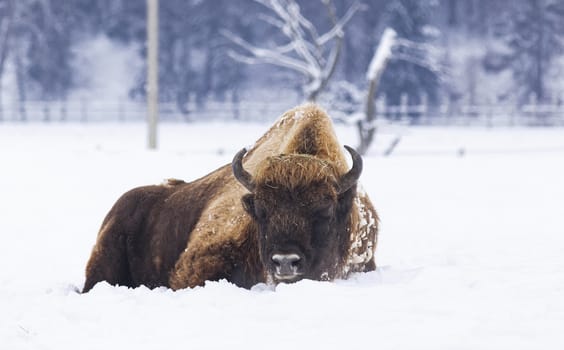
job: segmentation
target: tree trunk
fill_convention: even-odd
[[[372,143],[376,132],[376,126],[372,125],[375,119],[375,108],[374,97],[376,90],[376,86],[377,84],[375,80],[370,80],[369,87],[366,99],[365,110],[365,119],[357,121],[357,129],[359,133],[360,143],[357,148],[357,152],[362,155],[365,154]]]
[[[376,133],[376,126],[373,124],[376,118],[375,111],[374,97],[376,93],[380,79],[392,54],[391,52],[392,48],[395,43],[396,33],[392,28],[386,28],[383,33],[379,44],[370,63],[366,76],[369,83],[365,106],[365,119],[357,122],[357,128],[359,133],[360,143],[357,149],[360,155],[364,155],[372,143]]]

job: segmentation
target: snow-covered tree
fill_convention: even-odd
[[[374,98],[381,79],[382,75],[385,70],[389,60],[391,59],[394,46],[397,46],[397,34],[392,28],[387,28],[382,35],[381,39],[367,70],[366,77],[368,84],[364,114],[364,118],[357,120],[357,126],[360,142],[357,149],[360,154],[365,154],[372,142],[376,131],[376,125],[374,125],[375,117],[375,111]]]
[[[382,87],[381,92],[385,92],[387,101],[392,104],[399,105],[402,94],[407,94],[410,104],[418,104],[425,94],[431,103],[437,101],[440,84],[440,72],[433,69],[440,63],[428,65],[430,49],[417,50],[417,45],[423,45],[428,48],[428,44],[438,36],[438,30],[432,24],[432,16],[437,7],[437,2],[433,0],[393,0],[385,7],[386,15],[386,24],[397,32],[398,37],[415,44],[400,47],[395,57],[405,56],[406,59],[392,61],[382,79]],[[436,57],[430,58],[436,61]]]
[[[298,4],[295,0],[255,0],[269,9],[273,14],[261,14],[258,18],[278,29],[285,37],[285,41],[273,47],[262,47],[254,45],[232,32],[224,31],[224,35],[240,47],[245,53],[232,51],[230,55],[236,60],[250,64],[256,64],[267,63],[292,70],[304,76],[305,82],[302,88],[307,100],[315,101],[333,75],[341,53],[345,26],[353,16],[361,7],[360,3],[356,2],[352,4],[341,18],[337,18],[335,8],[330,0],[321,0],[332,26],[327,32],[320,35],[319,31],[311,21],[303,15]]]
[[[433,72],[438,77],[446,75],[446,67],[439,61],[440,51],[433,46],[414,42],[404,38],[399,37],[396,31],[390,28],[386,28],[383,33],[366,72],[366,79],[368,86],[366,94],[364,113],[360,116],[355,116],[360,142],[357,149],[362,155],[366,152],[373,141],[377,129],[376,120],[374,98],[380,86],[381,79],[388,66],[388,62],[406,62]],[[393,148],[399,141],[399,137],[394,143]]]
[[[52,0],[1,0],[0,5],[0,77],[3,72],[5,62],[10,59],[15,71],[19,100],[24,101],[27,97],[43,100],[64,100],[71,89],[76,86],[71,62],[73,57],[73,48],[76,43],[83,38],[85,33],[94,29],[93,21],[97,16],[90,3],[85,1],[64,2]]]
[[[489,52],[484,61],[486,68],[492,71],[498,71],[504,69],[511,69],[515,81],[513,94],[517,96],[520,103],[526,103],[532,95],[540,102],[546,102],[550,97],[550,93],[547,88],[551,66],[556,58],[564,54],[564,2],[555,0],[525,0],[517,3],[505,13],[499,26],[498,34],[506,44],[506,49],[493,49]]]

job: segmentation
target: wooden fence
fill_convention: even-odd
[[[384,121],[413,125],[445,125],[494,127],[499,126],[564,126],[564,104],[529,104],[518,107],[509,105],[444,105],[440,106],[418,105],[389,106],[377,101],[376,108],[376,123]],[[22,104],[15,103],[0,109],[0,122],[124,122],[146,120],[146,105],[125,100],[111,101],[77,100],[78,101],[54,102],[28,101]],[[201,104],[191,103],[180,109],[173,103],[160,103],[160,120],[176,122],[237,120],[265,122],[273,120],[286,110],[292,107],[296,103],[274,102],[270,103],[209,101]],[[327,108],[338,122],[353,123],[363,116],[359,113],[351,113],[349,108],[342,108],[337,104],[331,104]]]
[[[428,106],[424,105],[414,106],[383,106],[377,107],[378,118],[392,121],[396,120],[415,125],[456,125],[460,126],[473,125],[489,127],[504,126],[564,126],[564,105],[552,105],[530,104],[521,106],[507,105],[454,105]]]
[[[0,108],[0,122],[118,122],[141,121],[145,120],[147,115],[146,104],[126,100],[110,101],[76,100],[77,101],[55,102],[31,101]],[[244,102],[236,103],[216,101],[210,101],[201,104],[191,103],[180,109],[176,103],[159,103],[159,116],[162,121],[180,122],[237,120],[248,121],[263,121],[272,120],[293,106],[289,103],[266,103]]]

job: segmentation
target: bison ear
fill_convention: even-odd
[[[244,210],[252,217],[256,219],[255,209],[254,198],[253,194],[245,194],[241,199]]]

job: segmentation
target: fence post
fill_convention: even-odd
[[[399,120],[402,121],[406,119],[409,119],[408,108],[408,97],[407,93],[402,93],[400,97],[400,99]]]
[[[20,117],[20,121],[25,122],[27,121],[27,112],[25,102],[21,98],[19,99],[18,100],[18,113]]]
[[[486,121],[486,125],[488,128],[492,128],[493,126],[493,108],[494,108],[493,104],[489,98],[488,101],[487,108]]]
[[[554,111],[557,125],[564,126],[564,93],[563,91],[554,103]]]
[[[50,120],[50,109],[48,103],[49,102],[45,102],[44,101],[43,106],[44,122],[49,122]]]
[[[123,98],[119,98],[118,101],[118,118],[120,122],[124,122],[125,120],[125,106]]]
[[[517,113],[516,109],[514,107],[510,107],[509,110],[509,125],[510,127],[514,127],[516,125],[516,121],[515,121]]]
[[[443,124],[448,126],[450,125],[452,121],[452,117],[454,113],[453,101],[452,98],[448,98],[447,103],[443,109],[443,114],[441,119],[443,119]]]
[[[422,94],[421,99],[421,105],[420,112],[421,110],[420,120],[420,124],[423,125],[427,125],[429,117],[428,112],[429,114],[428,96],[427,92]]]
[[[231,106],[234,120],[239,120],[240,116],[239,103],[240,102],[239,99],[238,91],[239,90],[235,89],[231,91]]]
[[[389,120],[390,118],[389,109],[387,103],[387,99],[386,95],[385,95],[380,98],[376,100],[375,120],[379,118],[385,121]]]
[[[81,118],[81,122],[87,122],[88,115],[87,114],[87,110],[86,99],[81,97],[80,102]]]
[[[550,106],[547,111],[547,116],[549,119],[549,125],[553,126],[557,126],[559,125],[558,120],[558,112],[559,108],[558,107],[559,99],[557,95],[558,94],[554,92],[551,96],[551,101]]]
[[[531,106],[531,110],[535,125],[537,122],[538,124],[538,98],[536,94],[534,93],[530,93],[529,98],[529,102]]]
[[[62,100],[64,101],[61,101],[60,110],[60,120],[62,121],[66,121],[67,119],[67,113],[66,100]]]

